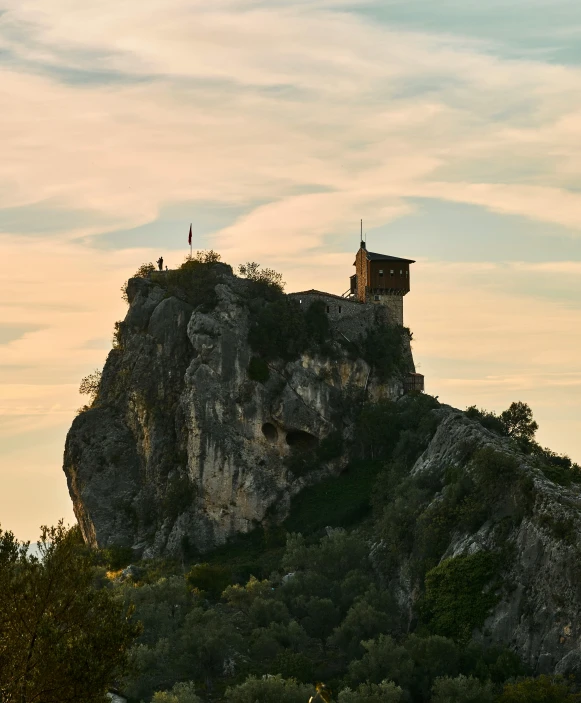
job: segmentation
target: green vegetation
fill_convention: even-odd
[[[266,360],[283,359],[287,361],[293,361],[314,344],[323,343],[329,337],[329,324],[326,314],[319,315],[320,301],[314,301],[304,313],[297,300],[281,296],[277,299],[266,303],[256,314],[249,333],[249,342],[252,350]]]
[[[250,379],[259,382],[264,383],[270,378],[270,371],[267,363],[264,359],[254,356],[250,361],[248,369],[248,374]]]
[[[130,611],[108,588],[94,588],[95,575],[92,556],[84,546],[77,527],[67,531],[60,522],[57,527],[42,529],[38,557],[29,553],[28,544],[19,545],[11,532],[0,532],[0,698],[3,703],[20,703],[70,701],[102,703],[104,695],[114,678],[126,670],[127,650],[139,631],[138,625],[130,617]]]
[[[188,256],[180,267],[166,272],[155,272],[151,275],[151,279],[167,290],[168,294],[176,297],[206,312],[212,311],[217,302],[215,287],[218,281],[219,266],[225,266],[220,264],[220,255],[211,250],[207,252],[199,252],[193,257]]]
[[[581,695],[575,689],[573,682],[567,682],[560,676],[551,677],[544,674],[536,678],[529,678],[513,683],[508,683],[498,699],[498,703],[578,703],[581,699]]]
[[[511,404],[508,409],[497,415],[491,412],[471,406],[466,411],[467,416],[480,422],[483,426],[499,435],[510,437],[515,441],[519,449],[525,453],[533,456],[545,476],[555,483],[565,486],[569,486],[573,483],[581,483],[581,467],[575,463],[566,455],[560,455],[547,448],[542,448],[534,439],[538,426],[534,420],[531,408],[525,403],[519,401]]]
[[[91,403],[93,403],[98,393],[102,375],[102,371],[96,368],[93,372],[84,377],[81,381],[79,388],[79,393],[82,395],[88,395]]]
[[[149,262],[141,265],[137,270],[133,276],[135,278],[148,278],[150,274],[154,272],[156,268],[153,263]],[[122,299],[127,303],[129,303],[127,291],[128,281],[125,281],[121,288]]]
[[[496,591],[502,559],[500,555],[492,552],[478,552],[474,554],[447,559],[429,571],[425,577],[425,591],[420,607],[422,620],[429,632],[466,642],[471,638],[473,629],[481,628],[492,608],[500,599]]]
[[[246,262],[248,263],[239,265],[238,270],[238,275],[252,282],[254,295],[269,297],[269,293],[283,292],[285,285],[281,274],[269,268],[261,268],[259,263],[254,262]]]
[[[398,325],[382,325],[369,331],[358,346],[363,358],[370,364],[380,381],[384,382],[393,376],[408,370],[408,363],[403,354],[404,340],[412,338],[409,329]]]

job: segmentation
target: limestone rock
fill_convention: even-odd
[[[499,592],[500,600],[484,624],[481,632],[475,631],[472,637],[488,644],[499,644],[515,650],[536,673],[581,674],[581,570],[579,563],[581,541],[581,495],[579,487],[568,488],[555,484],[546,477],[532,457],[521,453],[510,439],[493,434],[461,412],[446,405],[435,411],[442,419],[428,447],[412,469],[412,475],[441,476],[452,467],[469,474],[474,470],[470,457],[476,450],[488,447],[516,460],[520,477],[528,478],[528,483],[518,482],[495,502],[492,515],[475,533],[459,530],[454,531],[442,559],[487,550],[508,549],[509,558],[502,575],[504,586]],[[410,610],[417,597],[404,565],[401,569],[397,583],[393,584],[401,604]],[[518,517],[517,505],[522,498],[518,493],[524,486],[530,493],[530,506],[526,514]],[[382,545],[376,544],[372,556],[380,571],[382,563]],[[438,501],[442,498],[437,492],[432,501]]]
[[[211,305],[198,303],[172,284],[166,273],[129,280],[127,291],[130,306],[125,320],[119,325],[118,346],[109,353],[98,395],[92,407],[75,419],[67,437],[64,466],[75,512],[87,544],[102,547],[115,545],[133,548],[136,556],[178,555],[185,550],[208,551],[236,534],[248,532],[266,520],[281,520],[287,513],[291,497],[307,485],[344,468],[346,457],[338,456],[304,475],[290,469],[288,461],[300,449],[314,450],[333,431],[347,437],[352,429],[336,413],[356,390],[366,391],[371,398],[400,396],[403,386],[399,377],[380,384],[363,358],[352,358],[337,341],[334,359],[307,353],[290,362],[279,360],[270,363],[270,378],[263,383],[252,380],[247,373],[252,354],[248,341],[252,302],[248,295],[248,282],[234,276],[229,266],[218,264]],[[405,351],[411,371],[413,366],[409,344]],[[365,324],[373,324],[373,315],[366,314]]]

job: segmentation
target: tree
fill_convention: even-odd
[[[192,261],[197,263],[208,264],[214,264],[220,262],[221,258],[221,255],[213,250],[198,250],[194,256],[186,256],[185,263]]]
[[[383,681],[379,684],[362,684],[354,691],[349,688],[344,689],[339,693],[338,700],[339,703],[400,703],[403,698],[403,691],[391,681]]]
[[[20,545],[12,533],[0,531],[0,700],[4,703],[28,703],[34,701],[45,703],[102,703],[106,692],[114,680],[125,668],[128,648],[141,629],[132,621],[130,611],[105,588],[96,589],[92,556],[83,545],[78,528],[66,529],[61,521],[56,527],[43,527],[38,545],[40,556],[29,555],[28,544]]]
[[[155,693],[152,699],[152,703],[201,703],[201,699],[195,694],[195,685],[191,682],[184,683],[176,683],[170,691],[158,692]]]
[[[229,703],[255,703],[259,701],[263,703],[306,703],[315,692],[313,687],[305,684],[301,684],[293,679],[285,679],[278,675],[265,675],[261,679],[251,676],[241,685],[226,690],[226,698]]]
[[[542,675],[536,678],[526,678],[518,682],[506,684],[502,693],[498,699],[498,703],[578,703],[581,699],[581,695],[572,693],[567,683],[560,676],[552,677],[546,675]]]
[[[150,274],[156,270],[156,268],[153,263],[149,262],[141,265],[137,270],[133,276],[133,278],[148,278]],[[127,293],[128,281],[125,281],[121,287],[122,299],[127,303],[129,303],[128,295]]]
[[[361,643],[366,652],[362,659],[352,661],[349,666],[349,678],[355,683],[366,681],[373,683],[379,683],[384,680],[391,680],[405,688],[409,686],[412,679],[414,664],[409,652],[402,646],[395,643],[392,637],[382,634],[377,639],[366,641]]]
[[[482,682],[471,676],[467,677],[462,674],[455,678],[445,677],[436,678],[432,691],[431,703],[493,703],[495,697],[492,683],[490,681]]]
[[[84,377],[81,381],[79,388],[79,393],[83,395],[88,395],[93,403],[98,393],[102,375],[102,371],[96,368],[93,372]]]
[[[538,429],[538,425],[533,419],[532,411],[529,405],[523,402],[512,402],[508,409],[504,411],[500,414],[500,418],[506,429],[508,435],[518,440],[519,439],[530,441],[534,439],[535,434]]]
[[[281,292],[284,291],[285,283],[282,279],[282,275],[274,270],[269,268],[261,268],[259,263],[253,262],[247,262],[247,263],[239,265],[238,270],[239,275],[255,283],[273,287],[277,289]]]

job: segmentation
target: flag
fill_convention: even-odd
[[[190,223],[190,226],[188,238],[188,244],[191,245],[192,243],[192,226]]]

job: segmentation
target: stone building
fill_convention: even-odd
[[[388,308],[390,312],[390,318],[394,323],[403,325],[403,298],[410,290],[410,265],[415,261],[367,251],[366,242],[362,241],[355,260],[356,273],[350,277],[349,296],[355,298],[361,302],[380,304]]]
[[[350,286],[347,292],[341,296],[313,289],[292,293],[288,296],[296,300],[306,309],[314,300],[322,300],[333,329],[348,341],[353,341],[365,334],[368,329],[379,323],[403,325],[403,298],[410,290],[410,264],[416,263],[412,260],[367,251],[366,242],[362,241],[355,260],[356,273],[350,277]],[[424,390],[424,376],[418,373],[410,373],[404,382],[405,391]]]

